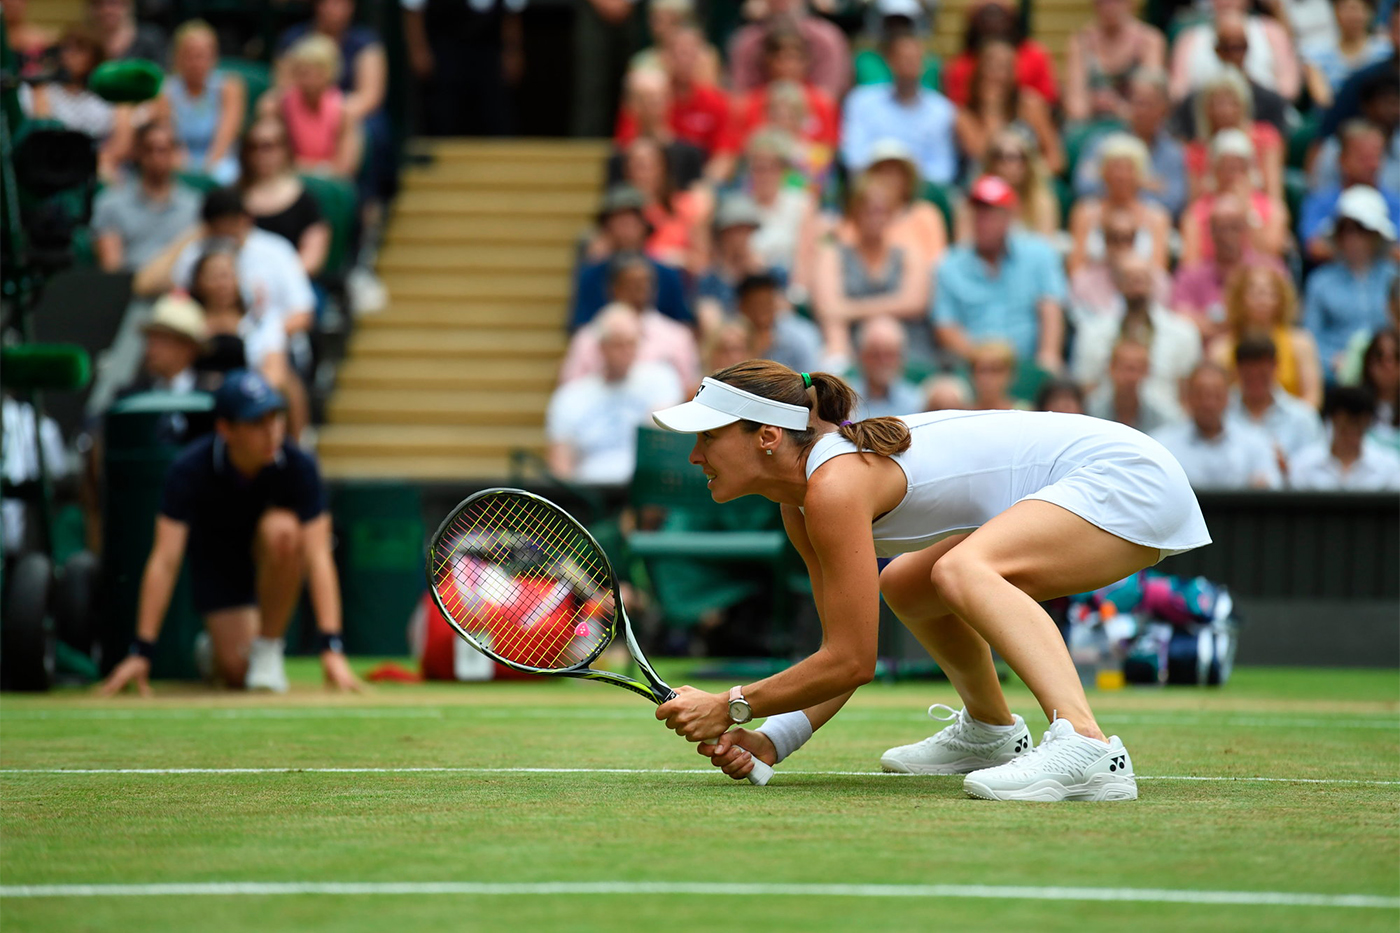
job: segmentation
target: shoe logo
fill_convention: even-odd
[[[1120,755],[1118,756],[1113,756],[1110,760],[1110,771],[1113,772],[1126,768],[1126,755]]]
[[[1028,749],[1030,745],[1030,739],[1029,734],[1018,738],[1013,749],[1013,752],[1018,754]]]

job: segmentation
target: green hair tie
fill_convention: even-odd
[[[812,388],[812,380],[810,374],[805,372],[800,373],[800,374],[806,388]]]

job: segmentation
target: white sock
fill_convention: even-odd
[[[993,733],[1005,733],[1010,732],[1019,728],[1018,724],[1014,723],[1007,725],[994,725],[985,723],[970,716],[968,718],[980,728]]]

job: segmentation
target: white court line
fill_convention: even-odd
[[[317,774],[388,774],[411,773],[510,774],[612,774],[701,776],[718,774],[712,769],[551,768],[547,767],[372,767],[184,768],[0,769],[0,775],[227,775],[312,773]],[[1383,786],[1400,785],[1400,780],[1338,779],[1239,776],[1137,775],[1140,780],[1264,783],[1284,783]],[[895,778],[925,778],[929,776],[871,771],[814,770],[783,770],[779,774],[817,776],[849,776]]]
[[[797,896],[802,897],[827,896],[866,898],[951,898],[1169,903],[1222,905],[1400,909],[1400,898],[1375,895],[1256,891],[1200,891],[1169,889],[1041,886],[832,884],[732,884],[677,882],[568,882],[522,883],[423,882],[414,883],[292,882],[217,883],[21,885],[0,886],[0,898],[95,897],[330,895],[490,895],[498,896],[589,895]]]

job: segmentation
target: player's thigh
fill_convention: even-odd
[[[939,617],[950,613],[939,597],[931,581],[931,571],[936,562],[958,544],[967,538],[967,533],[952,536],[921,550],[900,555],[883,568],[880,574],[880,591],[891,611],[903,620]]]
[[[1038,601],[1089,591],[1113,583],[1157,562],[1159,549],[1130,542],[1104,530],[1060,506],[1039,500],[1023,500],[996,516],[961,542],[933,571],[936,585],[941,589],[954,584],[968,570],[988,568]]]
[[[245,667],[252,642],[259,632],[260,622],[258,610],[255,605],[212,610],[205,615],[206,628],[210,636],[216,667],[222,674],[240,673]]]

